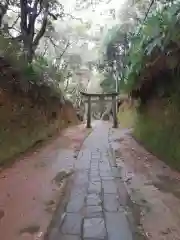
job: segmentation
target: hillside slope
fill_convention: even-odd
[[[26,75],[21,73],[21,71],[14,68],[4,58],[0,58],[0,110],[0,166],[8,164],[19,154],[38,143],[46,139],[59,131],[70,123],[74,124],[78,122],[76,113],[71,102],[65,99],[62,94],[55,94],[49,86],[35,84],[29,81],[30,77],[27,82]]]

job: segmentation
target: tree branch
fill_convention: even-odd
[[[33,40],[34,35],[35,31],[35,22],[38,15],[37,13],[37,9],[39,1],[40,0],[35,0],[34,4],[32,8],[33,9],[29,11],[28,14],[29,19],[28,28],[28,34],[30,35],[32,40]]]
[[[41,55],[44,57],[47,51],[48,47],[49,46],[45,45],[44,53]]]
[[[70,45],[70,41],[68,41],[63,51],[59,57],[56,59],[60,60],[61,60],[61,59],[68,48],[71,44]]]
[[[58,48],[58,45],[55,44],[51,36],[47,36],[44,38],[47,38],[51,43],[54,47],[54,48]]]
[[[36,48],[38,45],[40,40],[44,34],[46,30],[48,19],[48,14],[49,4],[47,3],[44,11],[44,15],[43,20],[40,31],[38,32],[33,42],[33,44]]]
[[[74,20],[81,21],[79,22],[84,23],[82,19],[80,18],[78,18],[74,16],[69,13],[64,13],[64,16],[67,16]]]
[[[146,21],[146,17],[147,18],[150,11],[155,1],[156,0],[151,0],[151,1],[146,13],[145,12],[145,16],[142,22],[137,35],[140,33],[143,23]]]
[[[18,21],[20,17],[19,15],[16,20],[14,22],[10,27],[7,28],[9,29],[14,29],[14,27]]]
[[[21,16],[21,21],[20,25],[21,27],[21,31],[23,36],[26,35],[27,29],[27,0],[20,0]]]
[[[64,89],[65,93],[67,91],[69,84],[69,79],[67,79],[67,83]]]

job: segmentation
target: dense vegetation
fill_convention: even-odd
[[[63,6],[57,1],[41,1],[37,0],[33,1],[12,1],[7,0],[0,2],[0,166],[12,162],[17,155],[38,143],[43,141],[71,123],[77,123],[77,119],[75,111],[71,102],[66,98],[63,85],[70,78],[72,70],[70,68],[67,61],[62,61],[65,53],[70,43],[65,37],[59,46],[58,58],[52,59],[48,57],[48,49],[50,49],[50,43],[55,45],[55,40],[53,32],[55,32],[53,22],[63,17]],[[40,40],[49,39],[45,44],[46,47],[44,52],[38,50],[40,46]]]
[[[65,76],[65,72],[63,69],[59,70],[57,66],[53,64],[45,58],[37,55],[35,56],[32,64],[27,64],[21,54],[21,50],[18,45],[15,48],[15,43],[1,36],[1,53],[3,53],[0,58],[0,72],[1,74],[0,89],[0,166],[11,162],[19,154],[38,143],[43,141],[71,123],[77,123],[76,114],[71,103],[66,99],[64,94],[60,88],[60,84]]]
[[[118,84],[121,92],[126,92],[134,99],[138,99],[137,116],[134,131],[135,137],[147,146],[147,148],[180,170],[180,127],[179,123],[180,117],[179,113],[180,101],[180,87],[179,89],[180,67],[179,63],[180,61],[180,33],[179,29],[180,25],[180,3],[178,0],[174,1],[151,1],[138,1],[134,3],[127,2],[123,9],[124,14],[120,18],[120,24],[114,27],[108,33],[104,42],[103,61],[103,69],[106,74],[109,73],[112,77],[113,85],[115,82],[115,78],[118,78]],[[108,84],[107,79],[104,84]],[[109,81],[109,87],[112,83]]]

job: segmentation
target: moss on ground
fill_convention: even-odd
[[[136,110],[135,107],[129,107],[127,104],[119,108],[118,119],[121,127],[126,128],[133,128],[133,136],[149,151],[160,159],[165,162],[170,166],[180,171],[180,113],[179,108],[173,101],[161,100],[158,99],[151,102],[144,108],[140,110]]]
[[[38,103],[33,104],[29,99],[25,97],[14,96],[8,93],[4,94],[0,93],[0,167],[8,166],[14,162],[21,153],[23,153],[29,149],[36,146],[40,144],[54,135],[59,133],[61,129],[62,129],[69,125],[77,122],[76,114],[72,106],[68,104],[61,105],[57,106],[53,106],[52,103],[47,107],[43,107]]]
[[[134,130],[134,137],[138,140],[151,152],[169,165],[177,170],[180,170],[180,114],[179,109],[172,101],[170,105],[167,101],[163,102],[156,101],[148,107],[139,113],[137,119]]]
[[[175,128],[175,125],[168,125],[164,122],[159,122],[145,115],[140,115],[134,129],[134,134],[135,138],[141,142],[147,149],[148,150],[157,156],[162,160],[172,167],[178,170],[180,170],[180,128],[179,124]]]

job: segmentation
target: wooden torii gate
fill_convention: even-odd
[[[116,97],[120,94],[116,92],[112,93],[104,93],[102,94],[98,93],[94,93],[80,92],[83,97],[85,102],[88,104],[87,117],[87,123],[86,127],[89,128],[91,128],[91,102],[97,102],[99,100],[108,101],[112,101],[112,105],[113,119],[113,127],[116,128],[118,127],[117,117],[116,108]]]

